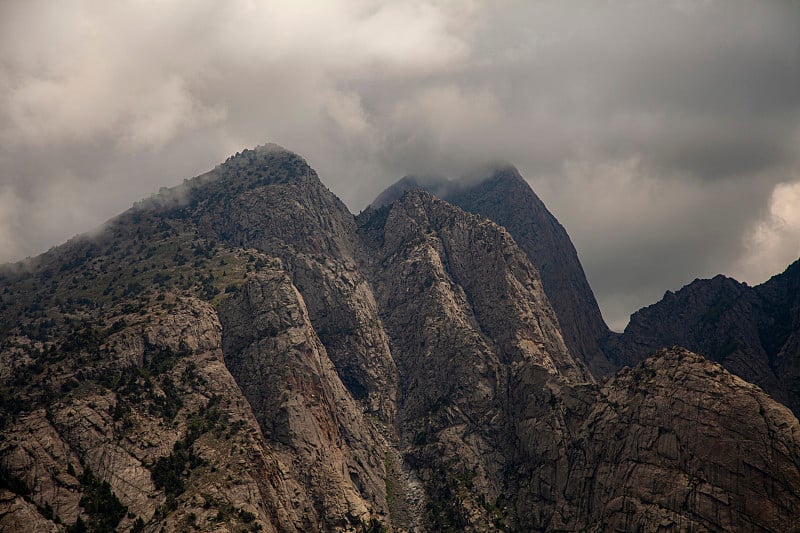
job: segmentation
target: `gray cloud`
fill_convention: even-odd
[[[272,140],[305,155],[328,185],[356,212],[396,178],[409,173],[459,175],[492,159],[515,163],[572,235],[607,319],[619,328],[633,310],[698,277],[724,272],[755,284],[798,256],[799,222],[791,215],[800,180],[800,7],[796,2],[690,1],[460,2],[424,0],[406,3],[357,1],[337,2],[170,1],[146,6],[134,1],[58,3],[35,1],[0,4],[0,262],[36,253],[101,223],[138,199],[208,169],[240,149]]]

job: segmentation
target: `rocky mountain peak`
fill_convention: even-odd
[[[568,352],[558,327],[558,322],[543,289],[539,274],[505,228],[484,217],[467,212],[420,189],[413,189],[405,192],[397,202],[358,220],[364,240],[373,250],[371,256],[385,256],[387,261],[397,262],[397,268],[404,273],[395,283],[404,285],[416,299],[408,304],[415,307],[427,298],[444,298],[449,303],[441,312],[452,313],[452,305],[464,305],[464,327],[471,328],[491,341],[490,347],[505,364],[512,361],[533,363],[576,382],[593,381],[584,366]],[[375,284],[383,285],[387,280]]]
[[[406,191],[416,189],[424,190],[439,198],[446,199],[450,198],[462,191],[486,183],[491,183],[495,186],[506,187],[510,190],[516,188],[530,188],[514,165],[506,163],[499,163],[481,167],[457,179],[451,179],[436,175],[409,175],[405,176],[381,192],[369,206],[375,209],[387,205],[401,198]]]
[[[660,323],[664,318],[665,306],[669,306],[673,310],[681,313],[683,319],[680,323],[672,322],[663,326],[670,327],[677,331],[686,326],[685,321],[711,320],[716,317],[710,315],[705,316],[710,308],[717,307],[721,310],[730,300],[747,291],[747,285],[724,275],[718,275],[709,279],[696,279],[676,292],[667,291],[661,301],[636,311],[632,316],[626,331],[644,330],[655,331],[650,327],[655,323]]]
[[[221,179],[228,179],[246,177],[250,177],[256,180],[269,178],[269,183],[279,183],[294,179],[305,178],[316,174],[301,156],[276,144],[269,143],[250,149],[246,149],[233,155],[215,169]]]
[[[664,346],[681,345],[725,366],[729,371],[761,387],[779,401],[800,413],[800,396],[797,385],[800,374],[800,336],[800,263],[796,262],[783,273],[773,277],[763,284],[753,287],[726,276],[718,275],[710,279],[697,279],[675,292],[668,291],[660,301],[634,313],[623,334],[610,337],[606,347],[620,365],[633,365]]]
[[[574,247],[565,229],[547,209],[516,168],[508,163],[482,168],[459,180],[405,178],[384,191],[372,205],[379,206],[396,201],[408,188],[421,188],[467,211],[485,216],[507,229],[541,275],[542,284],[556,314],[566,343],[571,353],[584,362],[597,377],[611,374],[616,369],[600,347],[600,341],[610,334],[602,317],[597,303],[586,278]]]
[[[220,205],[230,205],[233,200],[244,193],[272,185],[293,185],[305,191],[327,190],[304,158],[276,144],[265,144],[252,149],[246,149],[233,155],[212,170],[191,179],[186,179],[179,185],[172,187],[162,187],[157,194],[135,203],[132,210],[122,215],[123,220],[129,214],[154,214],[159,217],[166,212],[170,216],[192,217],[197,215],[199,206]]]
[[[449,189],[455,186],[456,182],[440,176],[425,176],[409,175],[402,178],[379,194],[374,201],[370,204],[370,208],[377,209],[390,204],[400,199],[409,190],[419,189],[427,191],[439,197],[444,197]]]
[[[594,486],[594,498],[584,502],[595,514],[595,524],[603,523],[603,530],[646,530],[653,529],[698,531],[711,530],[735,531],[750,530],[778,531],[795,529],[800,509],[794,496],[789,496],[800,477],[798,447],[799,423],[788,409],[770,398],[759,388],[731,374],[719,365],[683,348],[675,347],[660,351],[634,367],[624,369],[603,386],[600,399],[586,419],[584,430],[588,430],[597,448],[589,453],[589,464],[603,465],[592,471],[592,478],[605,480]],[[619,436],[601,445],[598,434]],[[762,483],[766,483],[770,497],[763,499]],[[759,435],[773,435],[773,443],[766,443]],[[754,505],[760,510],[753,515]]]
[[[491,183],[497,186],[512,187],[529,188],[529,186],[519,171],[513,164],[504,162],[489,164],[482,169],[473,171],[460,180],[463,183],[462,187],[466,188],[469,184],[474,185],[485,183]]]
[[[790,412],[760,390],[699,355],[675,347],[623,370],[598,385],[582,361],[597,365],[585,335],[603,333],[581,296],[584,280],[565,233],[514,169],[499,169],[485,181],[455,186],[443,200],[405,180],[393,201],[353,217],[302,158],[272,145],[240,153],[216,169],[119,216],[100,233],[55,248],[12,276],[0,271],[0,531],[203,531],[341,532],[687,530],[792,530],[800,513],[800,425]],[[797,277],[794,270],[753,289],[724,278],[699,282],[672,297],[706,307],[701,313],[669,308],[677,317],[699,316],[702,327],[685,335],[687,342],[711,333],[734,342],[721,362],[747,361],[745,347],[757,341],[771,372],[790,371],[797,352]]]
[[[800,298],[800,258],[786,268],[785,271],[772,277],[768,280],[759,286],[758,291],[764,297],[774,301],[785,300],[790,300]]]

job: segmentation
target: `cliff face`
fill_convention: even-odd
[[[452,182],[442,178],[406,177],[384,191],[372,205],[376,207],[390,203],[408,190],[423,189],[469,212],[480,214],[505,227],[539,272],[544,290],[556,314],[567,346],[574,355],[585,363],[596,377],[611,375],[616,369],[603,352],[599,344],[609,333],[591,289],[587,281],[576,251],[565,229],[550,212],[514,167],[504,166],[493,170],[481,180],[467,179]]]
[[[224,363],[221,347],[221,328],[215,312],[206,302],[167,293],[160,302],[151,301],[144,312],[121,309],[110,317],[114,332],[95,340],[86,335],[80,337],[92,343],[68,353],[63,346],[55,352],[36,355],[37,362],[43,369],[36,378],[16,389],[17,398],[25,401],[5,423],[0,459],[6,489],[11,489],[0,519],[4,529],[19,531],[61,530],[79,520],[92,530],[135,529],[146,523],[174,530],[197,524],[207,528],[219,523],[262,526],[267,531],[304,530],[305,524],[318,522],[310,505],[294,509],[288,504],[306,489],[286,474],[290,463],[272,448],[262,435],[251,408]],[[22,522],[15,507],[38,517],[32,522]],[[25,367],[16,367],[17,376]]]
[[[654,528],[783,530],[800,514],[799,424],[790,412],[755,388],[707,360],[680,349],[664,352],[598,386],[563,331],[564,323],[530,254],[507,229],[422,191],[412,191],[354,218],[300,157],[274,146],[243,152],[208,173],[137,205],[91,237],[78,238],[22,266],[5,268],[0,279],[0,529],[19,531],[256,531],[513,531]],[[790,315],[775,312],[772,327],[785,352],[797,343]],[[784,310],[792,284],[781,279],[765,288],[761,298]]]
[[[632,369],[625,369],[605,384],[580,431],[573,473],[564,492],[567,500],[575,503],[575,517],[588,517],[598,530],[637,530],[641,529],[746,531],[751,530],[790,531],[800,527],[800,513],[795,488],[800,477],[797,445],[800,426],[790,411],[765,395],[760,389],[723,370],[720,366],[681,348],[662,351]],[[567,529],[582,522],[566,522]]]
[[[751,287],[721,275],[709,280],[697,280],[675,293],[668,292],[661,301],[635,313],[624,333],[611,339],[607,348],[608,353],[613,353],[621,364],[633,365],[661,347],[677,344],[684,346],[720,363],[733,373],[761,387],[777,400],[787,405],[797,413],[800,407],[800,348],[797,341],[800,330],[800,263],[794,263],[783,273],[756,287]]]
[[[302,297],[277,262],[245,284],[235,297],[227,299],[220,307],[220,316],[224,332],[222,346],[227,365],[253,410],[266,439],[272,441],[285,457],[289,475],[294,479],[303,479],[308,495],[306,506],[317,508],[319,522],[325,530],[365,522],[374,514],[387,515],[382,464],[387,447],[383,439],[342,384],[324,347],[315,333]]]
[[[247,152],[227,162],[218,169],[216,179],[205,186],[192,191],[191,217],[197,220],[201,235],[208,239],[221,241],[238,248],[255,249],[281,259],[293,282],[304,297],[310,320],[350,393],[365,404],[385,422],[393,420],[397,373],[388,345],[388,339],[380,326],[372,290],[357,267],[354,256],[355,220],[343,203],[322,185],[314,170],[298,156],[273,147]]]
[[[52,525],[84,523],[90,530],[239,529],[278,531],[356,530],[374,520],[387,521],[384,457],[390,452],[384,433],[394,419],[397,376],[372,295],[353,258],[354,220],[301,158],[274,146],[239,154],[211,172],[143,202],[111,222],[94,238],[79,238],[4,276],[3,409],[6,415],[2,456],[3,484],[13,495],[1,523],[15,524],[34,511]],[[61,455],[53,457],[36,447],[40,439],[50,439]],[[28,428],[41,426],[41,434],[31,435]]]
[[[524,389],[528,372],[537,373],[540,384],[552,379],[582,383],[592,379],[587,370],[566,349],[553,312],[543,292],[539,276],[505,230],[485,219],[469,214],[421,191],[413,191],[382,211],[366,214],[361,221],[365,268],[369,273],[400,374],[399,435],[407,462],[423,482],[429,494],[426,518],[432,529],[486,530],[498,526],[497,503],[517,491],[507,473],[514,462],[518,443],[515,433],[518,422],[517,402],[530,402],[540,391]]]

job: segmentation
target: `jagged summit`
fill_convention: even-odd
[[[800,412],[800,392],[797,386],[800,379],[800,261],[796,261],[784,271],[760,285],[752,287],[724,275],[718,275],[710,279],[697,279],[675,292],[668,291],[661,300],[634,313],[624,332],[608,338],[606,351],[613,354],[619,365],[634,365],[656,350],[665,346],[678,345],[684,346],[717,362],[733,373],[761,387],[776,399],[793,409],[795,413]]]
[[[301,179],[318,179],[316,173],[303,157],[276,144],[257,145],[254,149],[247,149],[230,157],[213,171],[218,179],[228,182],[246,182],[251,188],[270,183],[278,183]]]
[[[295,159],[301,161],[307,165],[306,160],[299,155],[277,144],[271,143],[262,144],[250,149],[246,149],[230,156],[216,168],[223,169],[237,169],[254,166],[261,164],[268,164],[274,161]]]
[[[459,180],[405,178],[386,189],[372,205],[379,206],[395,201],[409,188],[421,188],[467,211],[483,215],[506,228],[540,273],[544,289],[556,313],[568,347],[574,355],[584,361],[596,377],[612,374],[615,368],[598,344],[610,334],[584,273],[575,249],[565,229],[548,210],[515,167],[505,163],[484,166]]]
[[[158,193],[133,204],[134,211],[158,211],[183,208],[190,204],[195,205],[204,200],[231,197],[240,192],[270,184],[296,182],[321,183],[316,173],[303,157],[276,144],[269,143],[250,149],[246,149],[231,156],[211,170],[193,178],[184,180],[179,185],[171,187],[161,187]]]
[[[406,191],[413,189],[420,189],[425,190],[440,198],[445,199],[449,198],[461,191],[474,187],[485,182],[505,183],[509,186],[518,185],[528,186],[517,169],[511,163],[491,163],[475,169],[458,178],[453,179],[438,175],[409,175],[405,176],[380,193],[370,205],[371,208],[376,209],[400,199]]]
[[[512,163],[501,161],[496,161],[477,167],[469,172],[465,173],[458,181],[465,187],[474,186],[486,182],[496,182],[509,184],[527,184],[520,172]]]
[[[730,277],[720,274],[718,274],[711,278],[697,278],[683,287],[676,291],[667,290],[664,295],[661,301],[646,306],[634,312],[631,316],[629,323],[626,327],[625,331],[634,330],[641,319],[656,309],[664,302],[678,302],[690,299],[696,299],[701,293],[706,297],[718,297],[719,294],[728,291],[739,292],[748,288],[747,284]]]
[[[792,263],[782,272],[773,276],[762,284],[760,286],[763,291],[767,291],[773,287],[789,285],[793,285],[796,287],[799,282],[800,284],[800,259],[797,259]]]
[[[381,258],[382,270],[388,270],[393,262],[398,276],[385,278],[375,285],[398,284],[396,290],[409,307],[422,306],[427,298],[438,298],[457,287],[457,292],[445,299],[464,305],[463,315],[469,318],[467,322],[477,324],[475,336],[483,335],[492,341],[489,345],[481,347],[482,351],[494,354],[501,361],[535,361],[538,366],[577,383],[594,381],[583,365],[569,354],[559,330],[554,313],[543,291],[538,273],[504,228],[482,216],[467,212],[423,190],[413,189],[408,191],[385,212],[376,211],[358,222],[373,255]],[[407,315],[424,318],[425,313],[411,312]],[[395,301],[392,306],[395,311],[400,301]],[[536,316],[536,325],[530,321]],[[469,345],[465,352],[475,348]]]
[[[407,190],[420,189],[428,191],[441,198],[449,189],[455,185],[455,182],[444,177],[440,176],[425,176],[409,175],[402,178],[379,194],[369,207],[373,209],[378,209],[399,200]]]

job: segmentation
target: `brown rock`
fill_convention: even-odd
[[[549,211],[514,166],[504,165],[488,170],[477,181],[473,176],[459,181],[450,181],[439,178],[406,177],[383,192],[373,204],[376,208],[397,201],[406,190],[423,189],[467,211],[482,215],[505,227],[539,272],[544,290],[558,318],[565,342],[571,353],[584,362],[596,377],[608,376],[617,369],[604,353],[599,341],[610,335],[592,291],[587,281],[576,251],[565,229]]]
[[[26,269],[0,272],[0,527],[11,530],[58,531],[78,520],[126,532],[143,523],[145,532],[178,531],[408,531],[793,530],[800,512],[800,427],[792,414],[757,388],[683,348],[665,351],[597,385],[562,331],[564,320],[551,305],[538,270],[505,228],[418,190],[354,219],[300,158],[272,146],[239,154],[214,171],[161,194],[113,220],[95,238],[79,238],[34,259]],[[755,292],[726,281],[695,293],[699,308],[732,291],[741,296],[718,315],[719,332],[736,332],[738,342],[760,341],[773,369],[793,369],[795,285],[789,275]],[[105,498],[102,510],[91,509],[85,496]],[[736,318],[760,312],[758,324]],[[667,330],[658,313],[650,324]],[[128,511],[107,516],[121,505]]]

